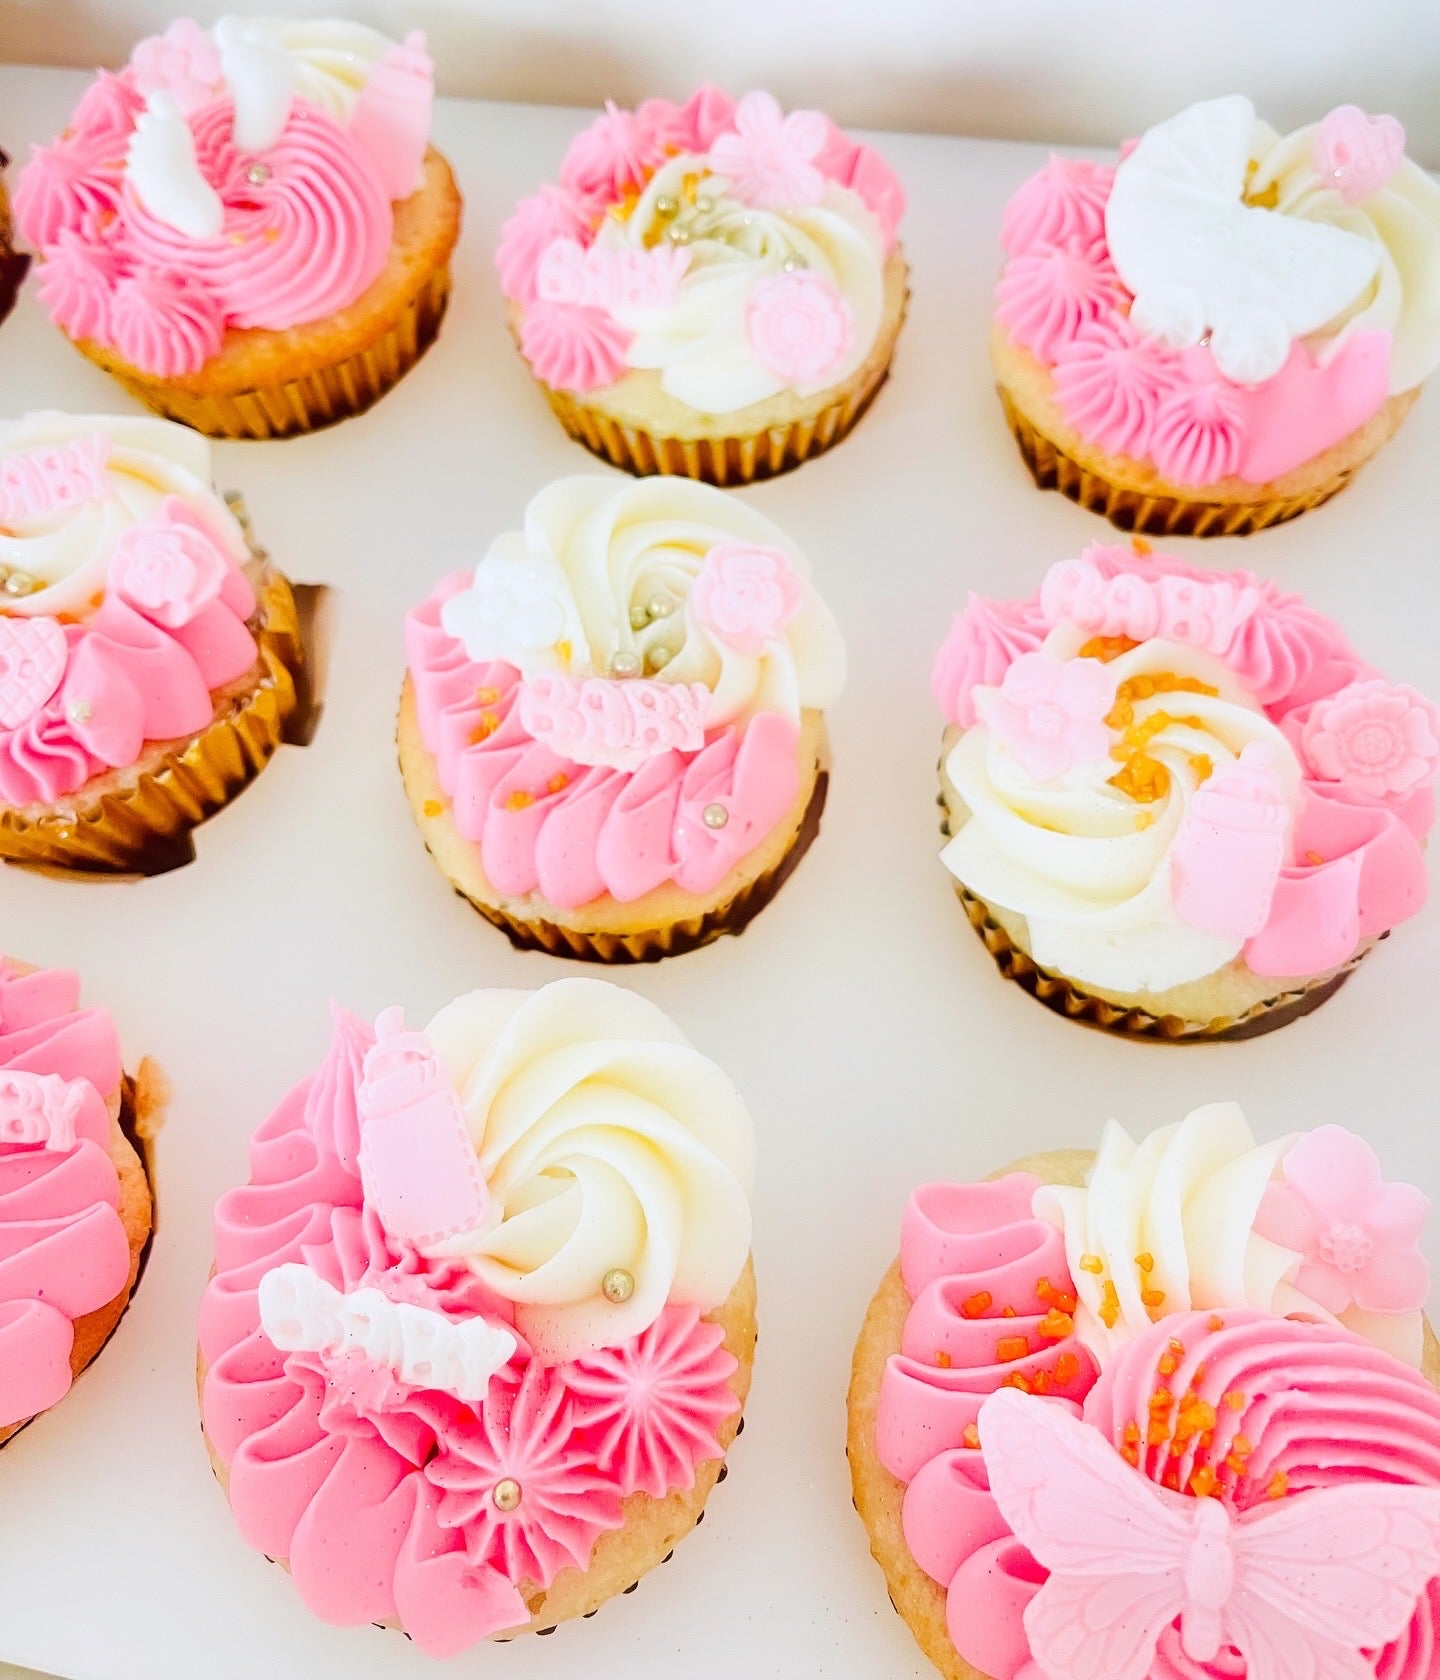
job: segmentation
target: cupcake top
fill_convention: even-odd
[[[250,557],[240,525],[211,485],[210,445],[191,430],[162,420],[40,412],[0,425],[0,802],[12,807],[54,803],[106,770],[121,769],[138,761],[145,743],[186,737],[212,721],[213,693],[245,674],[256,662],[258,648],[246,624],[257,604],[243,568]]]
[[[904,1217],[900,1265],[908,1306],[901,1351],[889,1358],[880,1392],[875,1444],[881,1463],[904,1484],[904,1539],[917,1565],[946,1591],[949,1634],[961,1656],[991,1679],[1250,1680],[1301,1673],[1369,1680],[1429,1680],[1440,1639],[1440,1397],[1416,1365],[1440,1372],[1440,1355],[1421,1318],[1430,1276],[1418,1244],[1429,1203],[1415,1187],[1384,1182],[1373,1150],[1336,1125],[1258,1146],[1237,1106],[1218,1103],[1137,1143],[1112,1122],[1084,1188],[1052,1187],[1020,1171],[983,1184],[931,1184],[915,1192]]]
[[[653,98],[631,113],[612,105],[573,141],[557,181],[522,202],[504,228],[495,260],[504,293],[520,313],[520,345],[536,376],[551,387],[583,392],[614,384],[632,370],[652,370],[665,394],[704,414],[728,414],[788,391],[809,396],[848,377],[860,367],[878,337],[883,315],[886,270],[904,205],[903,189],[887,164],[872,149],[852,141],[819,111],[783,113],[771,95],[753,91],[738,102],[707,85],[681,106]]]
[[[1113,167],[1057,157],[1019,188],[1001,224],[1006,264],[997,291],[996,321],[1009,339],[1051,373],[1058,409],[1084,440],[1110,453],[1150,461],[1169,481],[1198,488],[1231,477],[1262,484],[1317,456],[1368,420],[1390,396],[1414,389],[1440,362],[1440,188],[1404,154],[1404,132],[1397,120],[1346,106],[1283,138],[1257,119],[1249,100],[1233,96],[1199,103],[1147,132]]]
[[[833,702],[844,683],[845,653],[837,626],[815,590],[804,555],[779,528],[724,491],[666,476],[625,484],[612,477],[582,476],[555,482],[530,502],[522,530],[499,536],[473,572],[451,574],[406,620],[406,643],[422,738],[434,758],[460,834],[479,845],[486,877],[503,894],[541,893],[554,904],[576,908],[607,894],[628,903],[670,880],[687,892],[705,895],[766,839],[798,798],[806,718]]]
[[[393,236],[392,204],[420,186],[433,100],[433,68],[419,32],[399,44],[357,23],[226,18],[208,32],[187,18],[139,44],[121,73],[100,73],[54,145],[35,148],[16,185],[15,210],[19,232],[43,258],[37,289],[57,324],[73,338],[96,341],[145,373],[169,379],[193,373],[215,354],[229,328],[287,329],[331,317],[358,299],[384,269]]]
[[[1051,568],[1037,596],[998,604],[972,597],[937,658],[933,686],[948,723],[960,730],[944,769],[969,815],[941,856],[955,878],[979,898],[1026,917],[1034,961],[1079,981],[1122,993],[1161,992],[1239,962],[1258,976],[1313,976],[1345,963],[1363,946],[1416,913],[1427,892],[1421,846],[1435,819],[1434,777],[1440,762],[1440,708],[1408,685],[1391,683],[1361,661],[1335,623],[1253,574],[1203,572],[1136,546],[1098,545]]]
[[[397,1008],[369,1026],[336,1008],[331,1048],[319,1069],[285,1098],[251,1141],[251,1183],[223,1197],[215,1215],[216,1269],[199,1313],[206,1433],[229,1470],[229,1496],[247,1542],[287,1564],[307,1605],[341,1625],[398,1619],[423,1651],[445,1656],[531,1619],[526,1600],[567,1567],[586,1569],[598,1538],[623,1524],[625,1499],[694,1487],[697,1466],[724,1455],[716,1435],[740,1409],[721,1327],[704,1318],[728,1299],[748,1264],[754,1143],[750,1118],[734,1087],[651,1003],[607,982],[569,979],[532,992],[476,991],[445,1007],[423,1032],[407,1029]]]
[[[129,1242],[120,1214],[120,1178],[110,1155],[111,1111],[118,1108],[122,1075],[119,1040],[112,1019],[104,1009],[78,1009],[80,977],[68,971],[24,970],[0,957],[0,1432],[56,1404],[70,1389],[75,1322],[113,1301],[128,1282],[131,1262]]]

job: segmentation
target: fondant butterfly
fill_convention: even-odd
[[[1243,198],[1255,121],[1253,105],[1240,95],[1202,102],[1148,131],[1118,168],[1106,212],[1106,239],[1114,265],[1135,299],[1130,316],[1138,330],[1182,348],[1198,344],[1208,331],[1214,361],[1222,373],[1241,382],[1258,383],[1281,370],[1293,339],[1326,326],[1361,297],[1378,270],[1379,249],[1373,241],[1329,224],[1246,204]]]
[[[1191,1498],[1166,1492],[1132,1469],[1100,1432],[1048,1401],[1001,1389],[980,1408],[979,1427],[991,1487],[1003,1517],[1050,1575],[1023,1617],[1034,1661],[1048,1680],[1147,1680],[1162,1632],[1179,1618],[1182,1649],[1194,1662],[1209,1663],[1230,1646],[1245,1659],[1247,1680],[1373,1680],[1374,1666],[1360,1652],[1383,1647],[1405,1630],[1424,1586],[1440,1573],[1440,1489],[1377,1483],[1315,1490],[1238,1514],[1216,1498]]]

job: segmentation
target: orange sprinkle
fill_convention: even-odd
[[[1031,1384],[1024,1374],[1017,1372],[1012,1372],[1003,1379],[1001,1386],[1013,1388],[1027,1394],[1032,1392]]]
[[[1214,1333],[1218,1333],[1224,1329],[1224,1320],[1217,1314],[1211,1316],[1207,1322],[1207,1326],[1210,1331]]]
[[[1008,1319],[1012,1319],[1017,1316],[1015,1308],[1008,1305],[1002,1308],[1001,1317]]]
[[[1072,1334],[1075,1327],[1073,1317],[1052,1307],[1038,1325],[1038,1334],[1043,1338],[1051,1340],[1060,1340]]]
[[[534,796],[527,791],[517,789],[508,796],[505,802],[506,808],[512,812],[526,809],[534,803]]]
[[[1150,1446],[1155,1447],[1164,1445],[1169,1438],[1169,1427],[1167,1423],[1157,1419],[1150,1424],[1147,1434],[1147,1441]]]
[[[1185,1345],[1179,1338],[1171,1337],[1168,1342],[1169,1351],[1179,1357],[1184,1355],[1185,1351]]]
[[[1276,1471],[1266,1489],[1266,1497],[1274,1501],[1285,1497],[1288,1492],[1288,1477],[1284,1471]]]
[[[1138,1446],[1126,1444],[1120,1448],[1120,1455],[1134,1468],[1139,1468],[1140,1456]]]
[[[1052,1379],[1048,1372],[1041,1370],[1035,1374],[1032,1384],[1032,1391],[1037,1395],[1043,1395],[1048,1394],[1051,1388]]]
[[[1102,1293],[1102,1299],[1098,1314],[1107,1329],[1113,1329],[1120,1318],[1120,1306],[1117,1292],[1113,1280],[1106,1280]]]
[[[978,1449],[980,1445],[980,1439],[977,1425],[973,1422],[965,1426],[962,1435],[962,1440],[965,1446],[974,1449]]]
[[[1058,1292],[1053,1298],[1053,1304],[1059,1311],[1073,1315],[1076,1311],[1078,1306],[1078,1298],[1072,1293]]]
[[[1167,1352],[1158,1362],[1158,1370],[1161,1375],[1166,1377],[1173,1376],[1178,1369],[1179,1362],[1174,1355]]]
[[[1055,1368],[1055,1378],[1063,1386],[1070,1385],[1079,1373],[1079,1360],[1075,1354],[1067,1351],[1061,1354],[1057,1360]]]
[[[1037,1280],[1035,1288],[1036,1297],[1043,1302],[1049,1301],[1055,1295],[1055,1290],[1048,1277],[1043,1276]]]
[[[1233,1390],[1226,1393],[1223,1398],[1223,1403],[1231,1410],[1237,1412],[1243,1411],[1247,1403],[1247,1396],[1241,1391]]]
[[[501,720],[495,711],[484,711],[481,716],[479,722],[471,732],[469,739],[472,744],[476,744],[487,739],[499,729]]]
[[[1146,1251],[1135,1256],[1134,1263],[1139,1270],[1148,1275],[1153,1271],[1155,1263],[1153,1254]]]
[[[1312,850],[1305,853],[1305,859],[1306,863],[1312,866],[1319,866],[1325,861],[1321,855]]]
[[[1154,1314],[1155,1310],[1163,1306],[1166,1299],[1165,1291],[1152,1288],[1148,1288],[1141,1291],[1141,1303]]]
[[[478,687],[475,697],[478,705],[485,706],[497,704],[501,697],[501,691],[495,687]]]
[[[1206,1402],[1187,1396],[1187,1401],[1183,1404],[1175,1426],[1176,1439],[1183,1442],[1206,1431],[1213,1430],[1216,1422],[1214,1408]]]
[[[1197,1365],[1193,1373],[1192,1382],[1197,1385],[1203,1381],[1207,1368],[1206,1364],[1203,1362]]]
[[[1153,553],[1153,547],[1145,538],[1138,536],[1132,536],[1131,541],[1132,550],[1138,556],[1145,557]]]
[[[1120,635],[1111,637],[1099,636],[1093,637],[1083,644],[1079,650],[1079,657],[1096,659],[1105,663],[1112,661],[1140,644],[1125,636]]]
[[[442,802],[432,799],[428,799],[423,802],[422,810],[425,816],[431,818],[440,815],[444,808]]]
[[[1163,1478],[1163,1485],[1169,1490],[1177,1493],[1181,1491],[1179,1472],[1177,1468],[1172,1467],[1165,1474]]]
[[[981,1291],[971,1296],[962,1303],[961,1310],[963,1316],[972,1319],[980,1317],[988,1311],[993,1304],[993,1295],[988,1291]]]
[[[936,1351],[934,1362],[939,1368],[946,1369],[950,1369],[953,1363],[951,1355],[943,1349]]]
[[[1198,781],[1202,782],[1210,777],[1213,773],[1213,762],[1207,755],[1201,754],[1190,755],[1188,762]]]
[[[1167,1388],[1161,1387],[1156,1390],[1149,1401],[1149,1409],[1151,1414],[1167,1415],[1174,1405],[1174,1396]]]
[[[1137,1445],[1141,1438],[1141,1431],[1138,1423],[1132,1420],[1125,1427],[1122,1438],[1126,1444]]]
[[[1091,1254],[1083,1254],[1079,1261],[1079,1268],[1086,1273],[1093,1275],[1101,1275],[1105,1269],[1103,1259],[1099,1256]]]
[[[1223,1462],[1238,1478],[1246,1473],[1246,1463],[1244,1459],[1238,1457],[1232,1451]]]
[[[1008,1363],[1025,1358],[1030,1351],[1027,1339],[1022,1335],[1001,1337],[996,1343],[995,1356],[999,1362]]]
[[[1237,1434],[1231,1445],[1231,1451],[1234,1456],[1243,1460],[1248,1458],[1253,1451],[1253,1446],[1244,1435]]]
[[[1190,1490],[1197,1498],[1206,1498],[1214,1495],[1218,1484],[1218,1478],[1215,1471],[1207,1465],[1197,1469],[1191,1477],[1189,1485]]]
[[[547,782],[547,789],[552,794],[557,794],[564,790],[569,784],[569,778],[564,772],[558,772]]]

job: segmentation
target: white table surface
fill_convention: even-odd
[[[1001,422],[984,354],[1000,209],[1044,154],[1038,147],[897,136],[883,146],[909,186],[914,299],[892,379],[857,432],[834,452],[746,495],[804,545],[852,646],[852,682],[830,717],[836,767],[822,836],[779,898],[741,939],[614,977],[662,1004],[748,1095],[761,1143],[755,1245],[763,1328],[748,1426],[701,1529],[634,1593],[548,1638],[470,1654],[449,1670],[566,1680],[580,1671],[621,1680],[908,1680],[929,1672],[890,1606],[848,1494],[843,1403],[852,1340],[872,1289],[894,1252],[906,1192],[928,1176],[978,1177],[1035,1148],[1092,1143],[1109,1114],[1143,1131],[1210,1099],[1238,1097],[1262,1136],[1333,1120],[1366,1132],[1391,1172],[1439,1191],[1433,1049],[1440,907],[1394,936],[1318,1014],[1253,1043],[1183,1048],[1131,1043],[1076,1028],[1000,980],[955,903],[937,857],[933,771],[940,725],[927,687],[931,656],[967,589],[1017,595],[1109,527],[1055,494],[1035,491]],[[151,1052],[173,1076],[175,1102],[158,1153],[159,1227],[146,1278],[117,1337],[68,1399],[0,1453],[0,1658],[83,1680],[205,1675],[208,1680],[404,1680],[436,1670],[395,1633],[331,1629],[310,1618],[284,1574],[242,1545],[202,1452],[193,1384],[193,1318],[209,1265],[212,1203],[245,1173],[247,1135],[326,1048],[330,995],[365,1014],[402,1000],[418,1023],[455,994],[480,985],[535,986],[579,967],[516,951],[455,897],[427,859],[407,811],[392,746],[403,614],[448,569],[470,563],[550,478],[599,468],[561,433],[510,345],[489,260],[499,222],[515,199],[553,171],[581,113],[447,102],[436,124],[468,199],[453,305],[438,346],[370,415],[298,442],[218,446],[218,482],[243,488],[261,536],[293,578],[332,585],[334,639],[325,715],[312,747],[283,750],[253,788],[200,832],[197,863],[147,883],[71,883],[0,870],[0,946],[36,962],[82,969],[86,996],[117,1015],[130,1063]],[[1243,541],[1183,545],[1209,565],[1253,567],[1301,588],[1394,677],[1438,690],[1440,401],[1432,394],[1349,491],[1295,524]],[[0,407],[115,410],[128,399],[70,349],[30,296],[0,332]],[[0,70],[4,144],[17,155],[58,129],[85,81],[75,73]]]

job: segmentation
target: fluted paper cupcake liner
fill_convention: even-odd
[[[1020,410],[1002,385],[998,388],[1007,421],[1038,487],[1057,490],[1082,506],[1101,515],[1122,530],[1148,534],[1206,537],[1246,535],[1287,521],[1328,501],[1348,484],[1358,467],[1348,467],[1303,494],[1248,503],[1231,503],[1148,494],[1115,485],[1079,463],[1038,430]]]
[[[297,705],[297,680],[304,658],[295,601],[287,578],[268,569],[257,585],[258,613],[251,626],[259,651],[260,669],[252,685],[229,701],[209,725],[175,751],[163,753],[154,767],[87,800],[82,789],[77,800],[34,819],[15,809],[0,809],[0,859],[28,864],[101,873],[155,873],[191,856],[189,831],[221,808],[254,778],[280,744]]]
[[[698,949],[727,934],[739,934],[776,896],[818,834],[828,789],[828,772],[821,770],[793,843],[775,865],[749,883],[724,904],[699,915],[659,927],[624,933],[578,930],[546,920],[522,918],[456,889],[481,915],[507,935],[516,948],[541,950],[562,957],[608,964],[652,962]]]
[[[198,394],[167,382],[143,378],[92,341],[79,342],[77,346],[152,410],[210,436],[244,440],[263,440],[310,432],[362,413],[392,388],[435,340],[448,303],[451,281],[448,267],[434,271],[383,335],[363,350],[294,379],[235,393]]]

